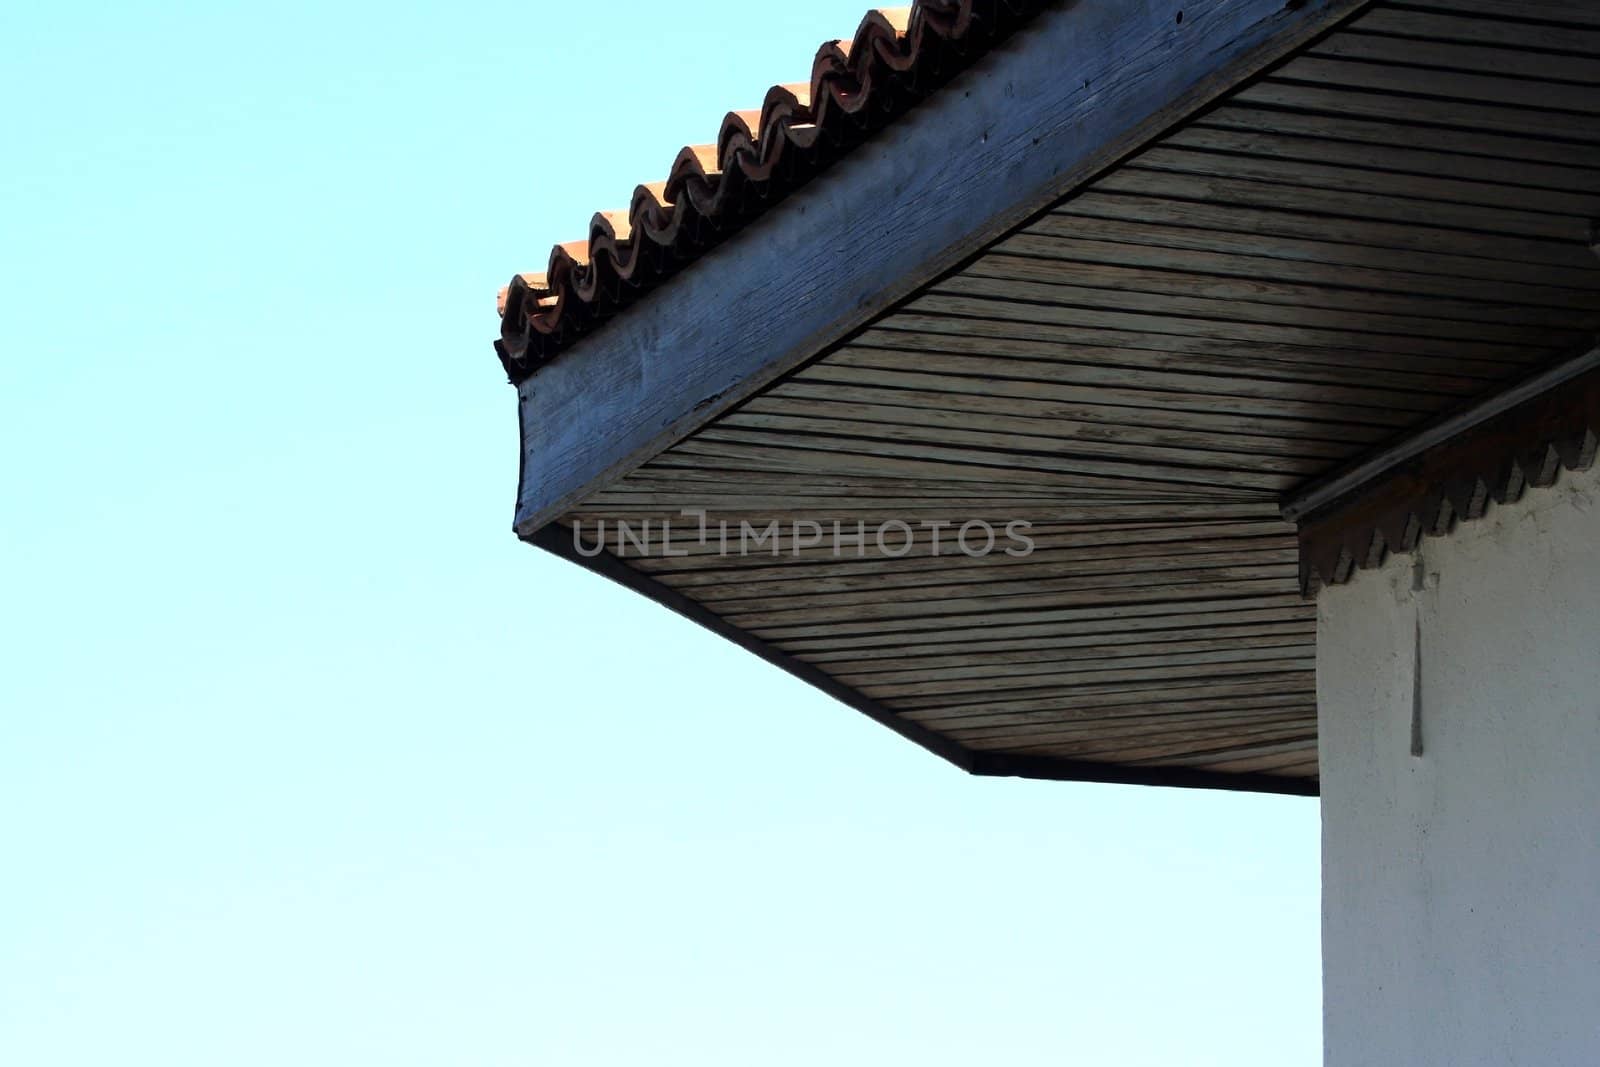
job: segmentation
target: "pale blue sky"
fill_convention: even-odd
[[[852,32],[862,0],[488,4],[8,4],[0,15],[0,445],[0,596],[0,1063],[22,1067],[897,1064],[1310,1064],[1318,1061],[1317,811],[1312,800],[974,779],[648,602],[520,544],[509,534],[516,467],[514,401],[491,352],[494,290],[665,168],[679,145],[713,136],[721,112],[806,73],[816,42]]]

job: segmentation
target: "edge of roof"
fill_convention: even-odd
[[[494,346],[510,381],[520,383],[563,350],[731,236],[923,100],[1056,0],[918,0],[908,9],[868,11],[851,41],[826,41],[816,52],[808,84],[772,86],[759,110],[725,115],[715,144],[682,149],[664,182],[637,186],[626,212],[601,212],[592,217],[587,239],[554,246],[546,273],[518,275],[500,294],[501,336]]]
[[[903,717],[824,672],[726,620],[684,594],[654,579],[600,546],[587,546],[596,552],[579,551],[571,529],[553,521],[527,538],[537,547],[599,575],[645,597],[737,645],[911,741],[970,775],[1054,781],[1173,787],[1305,797],[1320,796],[1320,779],[1282,776],[1264,772],[1237,773],[1158,764],[1120,764],[976,750]]]

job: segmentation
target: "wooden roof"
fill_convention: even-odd
[[[925,540],[905,558],[834,556],[831,544],[742,557],[687,543],[687,555],[613,553],[590,564],[721,631],[973,772],[1315,792],[1314,607],[1303,598],[1296,529],[1279,514],[1282,497],[1385,443],[1589,343],[1600,328],[1600,263],[1589,246],[1600,202],[1600,9],[1579,1],[1433,0],[1348,6],[1290,53],[1229,86],[867,321],[589,489],[549,527],[525,484],[523,534],[572,558],[572,522],[680,519],[680,508],[706,508],[712,521],[842,523],[1031,520],[1033,554],[933,557]]]

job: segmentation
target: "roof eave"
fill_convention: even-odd
[[[1178,0],[1131,7],[1116,0],[1085,0],[1053,8],[831,169],[581,342],[575,351],[540,368],[518,386],[522,473],[514,528],[527,540],[584,499],[802,364],[1109,166],[1366,4],[1366,0]]]

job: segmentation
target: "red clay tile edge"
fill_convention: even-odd
[[[816,53],[809,84],[772,86],[759,111],[728,113],[714,145],[683,148],[664,182],[636,187],[627,212],[599,212],[592,219],[587,240],[554,246],[545,275],[518,275],[500,295],[502,334],[495,347],[509,379],[518,384],[549,360],[735,232],[914,106],[1049,4],[1053,0],[920,0],[909,9],[869,11],[851,41],[826,42]]]

